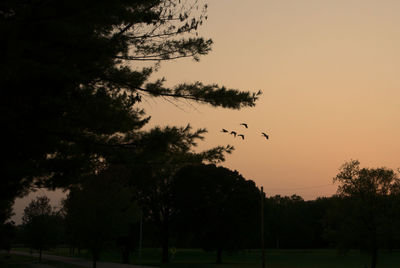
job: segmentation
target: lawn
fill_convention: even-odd
[[[24,256],[18,255],[12,255],[14,254],[9,255],[5,253],[0,253],[0,268],[27,268],[32,267],[36,264],[38,264],[38,259],[35,257]],[[44,260],[40,263],[53,267],[58,268],[84,268],[81,266],[73,265],[55,261]]]
[[[248,250],[239,252],[223,254],[223,264],[219,265],[215,265],[215,253],[211,252],[206,252],[199,249],[177,249],[170,264],[160,264],[161,253],[161,249],[151,249],[147,248],[143,250],[141,259],[140,261],[137,252],[131,256],[131,263],[169,268],[250,268],[261,267],[261,250]],[[368,267],[370,259],[368,255],[359,252],[361,251],[354,250],[345,255],[340,255],[334,250],[327,249],[317,250],[266,250],[266,268],[361,268]],[[396,251],[390,252],[386,251],[382,251],[379,256],[378,263],[378,268],[396,268],[400,267],[400,251]],[[115,262],[120,262],[120,255],[116,252],[109,251],[102,254],[100,261]],[[45,254],[51,254],[68,256],[68,249],[62,248],[45,252]],[[86,251],[81,251],[80,257],[90,259],[90,254]],[[26,249],[18,249],[21,250],[30,251]]]
[[[352,251],[345,255],[338,255],[335,250],[268,250],[266,253],[266,267],[269,268],[359,268],[368,267],[370,259],[368,255],[360,253],[359,251]],[[199,253],[194,251],[192,253],[186,252],[181,252],[181,257],[178,250],[175,261],[168,265],[163,265],[160,267],[177,268],[198,268],[202,267],[207,268],[250,268],[261,267],[260,255],[260,250],[254,250],[245,252],[233,254],[226,253],[223,257],[224,264],[220,265],[214,264],[215,258],[213,254],[207,255],[203,254],[201,258]],[[378,268],[396,268],[400,267],[400,251],[390,253],[388,252],[381,252],[379,257]],[[191,262],[191,256],[195,261]]]

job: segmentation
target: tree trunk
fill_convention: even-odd
[[[372,239],[371,262],[371,268],[376,268],[378,255],[377,231],[376,231],[377,229],[375,225],[373,227],[372,235]]]
[[[280,249],[280,238],[278,232],[276,235],[276,249]]]
[[[371,262],[371,268],[376,268],[378,255],[378,252],[376,247],[374,247],[372,251]]]
[[[217,250],[217,258],[216,262],[217,264],[221,264],[222,262],[222,249],[220,248],[218,249]]]
[[[39,248],[39,262],[43,261],[42,260],[42,248]]]
[[[75,248],[74,244],[70,244],[69,252],[70,256],[75,256]]]
[[[163,219],[162,234],[162,263],[168,263],[169,261],[169,250],[168,252],[169,244],[169,219],[168,215],[164,215]]]
[[[129,264],[129,261],[130,251],[128,246],[124,246],[122,250],[122,263],[127,264]]]
[[[93,259],[92,268],[96,268],[97,265],[98,253],[96,249],[93,249]]]
[[[168,243],[163,243],[162,248],[162,263],[168,263],[169,261]]]

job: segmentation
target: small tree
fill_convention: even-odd
[[[60,216],[58,216],[56,212],[54,212],[50,204],[50,199],[46,196],[40,196],[33,200],[29,204],[24,210],[22,221],[24,228],[25,238],[31,248],[39,250],[39,263],[42,258],[42,250],[46,249],[57,244],[59,235],[62,231],[60,228]]]
[[[339,183],[337,194],[339,198],[338,202],[336,224],[332,233],[340,240],[336,242],[344,248],[351,246],[357,246],[368,251],[371,255],[371,268],[376,268],[378,257],[378,249],[381,241],[388,235],[386,227],[391,225],[393,210],[393,203],[391,199],[400,192],[400,181],[397,175],[393,170],[385,168],[360,168],[360,161],[350,161],[341,167],[338,174],[333,181]]]

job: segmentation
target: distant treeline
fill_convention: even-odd
[[[24,212],[23,224],[16,227],[16,235],[10,237],[9,242],[25,245],[39,250],[60,245],[69,245],[71,255],[81,249],[90,249],[96,261],[104,249],[120,250],[123,262],[128,262],[130,254],[141,247],[161,247],[165,249],[162,257],[164,261],[169,261],[169,248],[200,248],[216,252],[216,262],[222,262],[222,252],[256,248],[261,248],[261,201],[263,201],[264,225],[264,239],[266,248],[289,249],[318,248],[336,248],[342,251],[356,248],[367,251],[376,259],[377,250],[382,248],[390,250],[400,248],[400,233],[398,228],[400,221],[400,199],[397,174],[387,169],[359,169],[357,161],[345,164],[335,179],[340,182],[338,195],[306,201],[298,195],[265,197],[252,180],[246,180],[238,172],[213,165],[190,165],[181,169],[167,181],[157,180],[157,184],[150,184],[131,186],[124,184],[124,170],[119,167],[106,171],[89,180],[81,187],[72,189],[59,210],[55,210],[50,206],[48,197],[41,197],[31,202]],[[345,176],[350,169],[353,175],[351,180]]]

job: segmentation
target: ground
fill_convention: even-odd
[[[177,249],[176,253],[170,264],[159,264],[161,249],[144,249],[142,256],[141,265],[165,268],[257,268],[261,267],[260,250],[249,250],[238,252],[224,253],[223,258],[224,263],[220,265],[214,264],[216,255],[212,252],[205,252],[199,249]],[[369,266],[369,256],[359,251],[354,250],[344,255],[338,253],[334,250],[267,250],[266,255],[267,263],[266,267],[271,268],[361,268]],[[14,255],[9,259],[5,259],[5,254],[0,254],[0,268],[10,267],[11,268],[74,268],[91,267],[91,261],[83,259],[88,254],[83,251],[81,258],[67,258],[63,256],[56,256],[48,254],[49,253],[62,255],[66,253],[67,249],[61,249],[45,253],[43,263],[39,264],[36,257],[31,257],[28,249],[19,249],[19,252],[25,252],[26,256]],[[378,263],[378,268],[398,268],[400,263],[400,251],[381,251]],[[140,267],[131,265],[129,266],[112,262],[118,262],[120,257],[116,252],[106,252],[99,263],[98,268],[117,268]],[[138,262],[137,255],[133,255],[132,259],[133,263]]]

